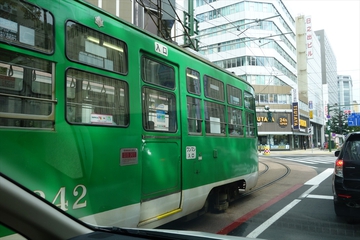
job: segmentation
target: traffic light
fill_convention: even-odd
[[[272,112],[268,111],[267,114],[268,123],[269,122],[273,122],[272,117]]]

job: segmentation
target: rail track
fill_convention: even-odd
[[[269,162],[277,164],[283,166],[285,169],[285,173],[266,183],[259,186],[257,186],[252,190],[246,193],[242,194],[239,198],[240,199],[253,193],[263,189],[281,180],[290,174],[291,170],[287,165],[276,161],[268,160]],[[259,163],[264,165],[265,168],[259,174],[259,178],[264,175],[264,174],[269,173],[269,169],[270,169],[269,165],[264,162],[260,161]]]

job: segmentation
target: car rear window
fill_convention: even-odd
[[[360,161],[360,134],[355,134],[350,136],[349,136],[344,147],[345,147],[344,152],[344,156],[342,157],[346,160],[355,161]]]

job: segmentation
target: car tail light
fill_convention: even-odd
[[[335,163],[335,175],[340,176],[338,177],[343,177],[343,165],[344,163],[342,159],[337,159]]]
[[[337,193],[338,197],[344,198],[347,198],[348,199],[352,197],[351,195],[343,194],[338,194]]]

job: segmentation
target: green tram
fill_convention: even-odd
[[[225,70],[192,53],[133,26],[86,2],[70,0],[31,0],[27,1],[11,0],[2,0],[0,4],[0,171],[69,213],[85,221],[99,225],[106,225],[153,228],[173,220],[212,208],[216,210],[225,210],[230,202],[239,195],[252,189],[257,184],[258,174],[257,131],[254,91],[251,85]]]

